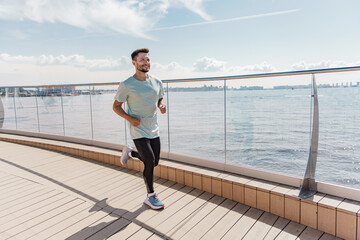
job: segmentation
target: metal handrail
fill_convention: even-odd
[[[296,71],[276,72],[272,73],[252,74],[243,75],[223,76],[215,77],[195,78],[173,79],[162,80],[163,83],[192,82],[212,81],[227,80],[249,79],[256,78],[274,77],[283,76],[305,75],[312,74],[328,73],[341,72],[356,71],[360,70],[360,66],[353,66],[351,67],[329,68],[322,69],[306,70]],[[89,86],[89,85],[93,86],[114,85],[118,85],[120,82],[105,82],[103,83],[94,83],[72,84],[37,85],[13,86],[0,86],[0,88],[17,88],[21,87],[24,88],[57,87],[66,87],[85,86]]]

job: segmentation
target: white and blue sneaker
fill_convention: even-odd
[[[154,194],[148,194],[148,197],[145,199],[144,203],[151,207],[153,209],[160,209],[164,208],[164,206],[163,202],[159,199],[156,193],[152,193]]]
[[[120,161],[122,165],[126,165],[128,160],[131,156],[131,151],[133,151],[133,149],[129,146],[131,145],[127,145],[125,146],[124,146],[122,150],[122,154],[120,160]]]

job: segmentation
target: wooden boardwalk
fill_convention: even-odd
[[[152,210],[143,204],[146,192],[142,175],[135,171],[90,160],[32,147],[0,141],[0,239],[37,239],[71,239],[75,240],[88,239],[229,239],[299,239],[303,240],[312,239],[338,239],[333,236],[260,210],[196,189],[159,178],[155,182],[155,189],[159,196],[166,206],[164,210]]]

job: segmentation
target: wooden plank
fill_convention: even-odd
[[[161,233],[166,236],[171,230],[181,226],[185,219],[189,218],[189,216],[206,203],[210,198],[214,196],[213,194],[201,191],[202,190],[194,189],[193,191],[188,194],[192,197],[187,197],[187,198],[190,202],[184,206],[177,212],[171,216],[170,216],[164,221],[157,226],[156,227],[157,231]],[[175,206],[173,207],[178,208],[181,203],[179,202],[180,203],[175,203],[171,206],[169,207]],[[200,192],[201,195],[198,196],[196,195]],[[166,211],[168,210],[167,208]]]
[[[224,198],[223,198],[219,196],[213,196],[212,198],[195,211],[187,218],[182,222],[181,221],[180,226],[175,229],[172,229],[169,233],[165,234],[170,238],[175,239],[179,239],[183,236],[199,222],[204,218],[217,207],[220,203],[224,201]]]
[[[318,230],[312,229],[314,228],[307,227],[301,234],[298,238],[295,239],[300,240],[316,240],[320,239],[320,237],[325,233],[323,232]]]
[[[21,193],[22,191],[22,189],[26,189],[30,188],[28,186],[33,184],[32,182],[24,180],[17,180],[18,181],[14,182],[13,183],[8,185],[8,187],[4,186],[4,188],[5,189],[1,190],[0,201],[5,199],[9,198],[9,197],[19,193],[19,189]]]
[[[106,216],[96,221],[76,232],[71,234],[71,235],[66,237],[67,240],[79,240],[86,239],[90,237],[100,231],[104,228],[118,220],[120,218],[114,216],[106,215]]]
[[[80,214],[85,211],[89,209],[89,204],[85,202],[82,202],[82,203],[78,205],[73,208],[69,209],[58,215],[46,221],[31,228],[31,232],[34,233],[33,235],[26,239],[30,239],[35,240],[41,239],[47,239],[51,236],[65,228],[71,225],[70,221],[74,218],[75,218],[77,214]]]
[[[244,216],[237,221],[230,230],[226,233],[222,239],[227,239],[231,240],[236,239],[242,239],[260,217],[263,213],[263,211],[254,208],[250,208],[244,215]]]
[[[34,192],[23,197],[19,198],[7,203],[0,206],[0,217],[10,214],[17,211],[21,210],[21,209],[36,203],[39,199],[43,198],[43,196],[47,194],[51,196],[52,195],[56,193],[50,194],[55,191],[49,188],[43,188],[38,191],[35,190]]]
[[[65,184],[77,189],[81,190],[83,192],[91,192],[91,195],[96,198],[98,194],[98,192],[103,192],[113,185],[116,185],[117,187],[121,186],[121,183],[124,182],[124,178],[128,177],[129,175],[118,174],[120,173],[113,171],[113,173],[108,172],[106,175],[106,173],[102,173],[102,175],[91,176],[90,175],[88,179],[86,174],[84,177],[82,177],[74,179],[69,180],[73,182],[65,181],[64,182]],[[130,180],[135,178],[128,178],[125,180]],[[104,196],[102,195],[102,193],[100,197]]]
[[[266,236],[265,235],[264,240],[272,240],[276,238],[288,224],[289,224],[290,220],[280,217],[279,217],[275,223],[268,232]]]
[[[14,212],[14,214],[9,214],[0,218],[0,226],[3,224],[7,223],[12,220],[16,219],[17,217],[26,216],[31,216],[32,213],[35,212],[45,206],[51,202],[55,202],[60,200],[66,197],[67,195],[57,191],[51,196],[43,196],[42,200],[39,200],[39,202],[21,209],[22,210],[18,212]]]
[[[78,175],[74,178],[65,181],[66,184],[69,185],[75,186],[80,185],[84,186],[88,185],[92,186],[97,185],[104,181],[105,180],[111,179],[118,175],[118,172],[112,169],[107,168],[103,166],[97,166],[95,164],[93,169],[96,171],[91,171],[87,173]]]
[[[152,235],[152,236],[147,239],[150,240],[166,240],[166,238],[161,236],[159,236],[155,234]]]
[[[236,205],[236,202],[232,201],[233,200],[226,199],[210,213],[203,219],[198,223],[180,239],[199,239],[217,223],[224,215],[230,211],[230,209]]]
[[[325,233],[325,235],[324,233],[320,239],[321,240],[342,240],[342,239],[332,235]]]
[[[92,207],[85,210],[75,215],[71,218],[62,223],[57,230],[57,232],[54,232],[51,236],[46,239],[48,240],[52,240],[65,239],[73,235],[101,219],[102,219],[108,215],[106,212],[100,211],[100,209],[96,207]]]
[[[131,222],[123,218],[119,218],[121,219],[118,219],[101,230],[87,239],[88,240],[93,240],[106,239],[111,236],[115,233],[129,225]]]
[[[296,239],[302,232],[305,228],[305,226],[297,223],[295,222],[290,222],[276,238],[278,240],[287,240]]]
[[[42,230],[52,226],[52,225],[58,221],[58,216],[61,216],[60,217],[65,213],[70,211],[74,211],[74,208],[82,204],[83,202],[82,200],[73,198],[72,201],[68,202],[49,211],[22,224],[12,228],[10,232],[13,234],[12,236],[18,239],[26,239],[39,232]],[[26,227],[23,226],[26,225]]]
[[[92,196],[101,198],[102,197],[106,196],[107,198],[112,199],[118,196],[120,196],[124,194],[128,191],[132,189],[136,189],[142,187],[140,186],[144,186],[144,180],[135,176],[131,175],[131,171],[130,173],[125,175],[121,175],[119,179],[115,180],[106,186],[96,189],[92,189],[91,192]]]
[[[64,200],[66,203],[72,199],[67,195],[63,193],[59,194],[49,198],[45,201],[42,201],[35,204],[26,208],[21,211],[15,213],[1,218],[0,221],[1,230],[5,230],[8,228],[10,228],[27,221],[48,211],[51,210],[51,207],[56,207],[60,205],[64,204]]]
[[[109,240],[113,240],[126,239],[133,235],[134,234],[142,228],[141,226],[135,223],[132,222],[124,228],[123,229],[119,229],[119,231],[107,239]]]
[[[50,168],[46,167],[45,169],[41,169],[41,170],[37,169],[36,171],[46,176],[51,176],[51,178],[55,179],[61,182],[63,182],[68,181],[81,175],[90,173],[93,171],[98,171],[97,167],[89,163],[85,164],[85,163],[80,162],[77,160],[72,163],[65,161],[60,164],[60,166],[57,166],[53,168]]]
[[[142,228],[134,234],[128,238],[126,239],[131,240],[143,240],[149,238],[153,233],[145,228]]]
[[[28,185],[28,183],[24,183],[25,186],[21,188],[14,190],[12,194],[8,194],[4,196],[7,196],[0,200],[0,208],[1,206],[2,205],[11,202],[19,198],[21,198],[25,196],[33,194],[34,191],[39,191],[42,189],[44,189],[44,186],[37,184],[31,183],[31,181]]]
[[[0,174],[0,186],[6,185],[3,183],[6,182],[8,179],[17,178],[17,176],[3,172],[0,172],[1,176]]]
[[[214,226],[201,238],[204,239],[221,239],[232,226],[244,215],[246,211],[248,211],[250,207],[239,203],[233,208]]]
[[[275,215],[267,212],[264,212],[264,213],[260,218],[253,226],[245,236],[243,239],[246,240],[259,239],[263,239],[267,234],[270,230],[278,218],[279,217]]]

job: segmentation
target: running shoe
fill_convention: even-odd
[[[122,154],[120,160],[120,161],[122,165],[126,165],[128,161],[129,157],[130,159],[129,152],[130,154],[133,149],[129,146],[131,145],[127,145],[125,146],[124,146],[122,150]]]
[[[160,209],[164,208],[164,205],[162,201],[158,198],[157,194],[153,194],[155,195],[146,198],[144,202],[146,204],[152,208],[153,209]]]

